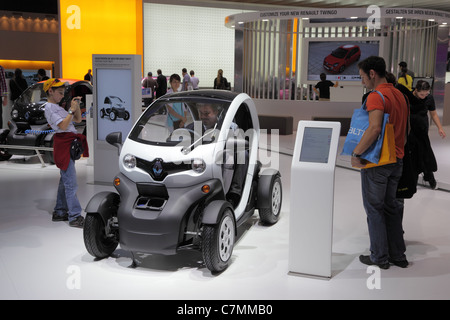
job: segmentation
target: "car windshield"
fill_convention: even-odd
[[[159,100],[149,107],[135,125],[130,134],[130,139],[141,143],[171,146],[179,145],[188,146],[195,143],[199,143],[203,144],[216,142],[218,134],[224,118],[229,106],[230,102],[216,99],[185,99],[179,100],[169,99]]]
[[[340,48],[339,48],[335,50],[331,53],[334,57],[339,58],[341,59],[345,57],[348,51],[344,49]]]
[[[121,98],[114,96],[109,96],[105,98],[105,103],[106,103],[117,106],[122,106],[124,102]]]
[[[30,87],[26,90],[23,93],[20,97],[19,103],[29,105],[27,104],[37,103],[43,101],[47,101],[47,97],[44,91],[43,90],[43,85],[41,84],[37,84],[31,87]]]

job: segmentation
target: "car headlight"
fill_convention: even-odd
[[[123,158],[123,163],[126,168],[131,169],[135,168],[136,166],[136,157],[130,154],[126,154]]]
[[[336,63],[332,66],[336,67],[340,64],[338,63]]]
[[[203,159],[195,159],[193,160],[192,161],[192,170],[197,173],[201,173],[205,171],[206,167],[206,165]]]
[[[19,113],[18,110],[14,109],[13,111],[12,109],[11,115],[13,119],[19,118],[18,117]]]

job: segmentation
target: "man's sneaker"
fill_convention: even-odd
[[[66,213],[62,215],[60,215],[55,212],[53,212],[52,219],[52,221],[57,222],[64,221],[68,221],[68,213]]]
[[[389,262],[401,268],[406,268],[409,264],[409,263],[406,259],[404,260],[397,261],[393,260],[390,258],[389,257]]]
[[[78,216],[76,219],[69,222],[69,226],[74,227],[82,228],[84,224],[84,218],[82,216]]]
[[[360,262],[367,265],[375,265],[382,269],[389,269],[390,266],[389,263],[378,264],[373,262],[372,261],[368,255],[364,256],[365,255],[360,255],[359,258]]]

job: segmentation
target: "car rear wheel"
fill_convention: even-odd
[[[96,213],[88,213],[86,216],[83,229],[83,235],[85,246],[88,252],[93,256],[100,259],[107,258],[114,252],[118,245],[118,241],[116,236],[110,229],[108,233],[104,222],[100,214]]]
[[[127,111],[125,111],[124,120],[128,120],[130,117],[130,113]]]
[[[260,208],[259,213],[262,224],[273,224],[277,222],[279,218],[281,209],[282,201],[282,186],[280,177],[277,175],[273,175],[269,190],[267,192],[267,199],[270,199],[270,206],[266,208]]]
[[[221,272],[227,268],[232,255],[232,253],[235,241],[235,223],[233,214],[230,208],[225,208],[219,223],[215,225],[204,225],[202,236],[203,240],[202,245],[202,252],[205,265],[212,272]]]

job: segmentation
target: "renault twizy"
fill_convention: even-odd
[[[100,259],[110,256],[120,243],[121,248],[132,253],[143,253],[172,255],[183,249],[196,249],[201,250],[204,264],[213,273],[221,272],[228,267],[237,235],[237,227],[251,217],[257,208],[262,224],[271,225],[278,221],[282,203],[282,185],[279,170],[263,167],[258,158],[259,124],[254,102],[247,94],[239,94],[221,90],[196,90],[165,95],[151,104],[140,117],[123,143],[121,132],[110,133],[105,140],[119,148],[119,172],[114,179],[115,192],[102,192],[95,195],[87,205],[84,229],[84,241],[87,251],[93,256]],[[181,122],[177,128],[172,124]]]

